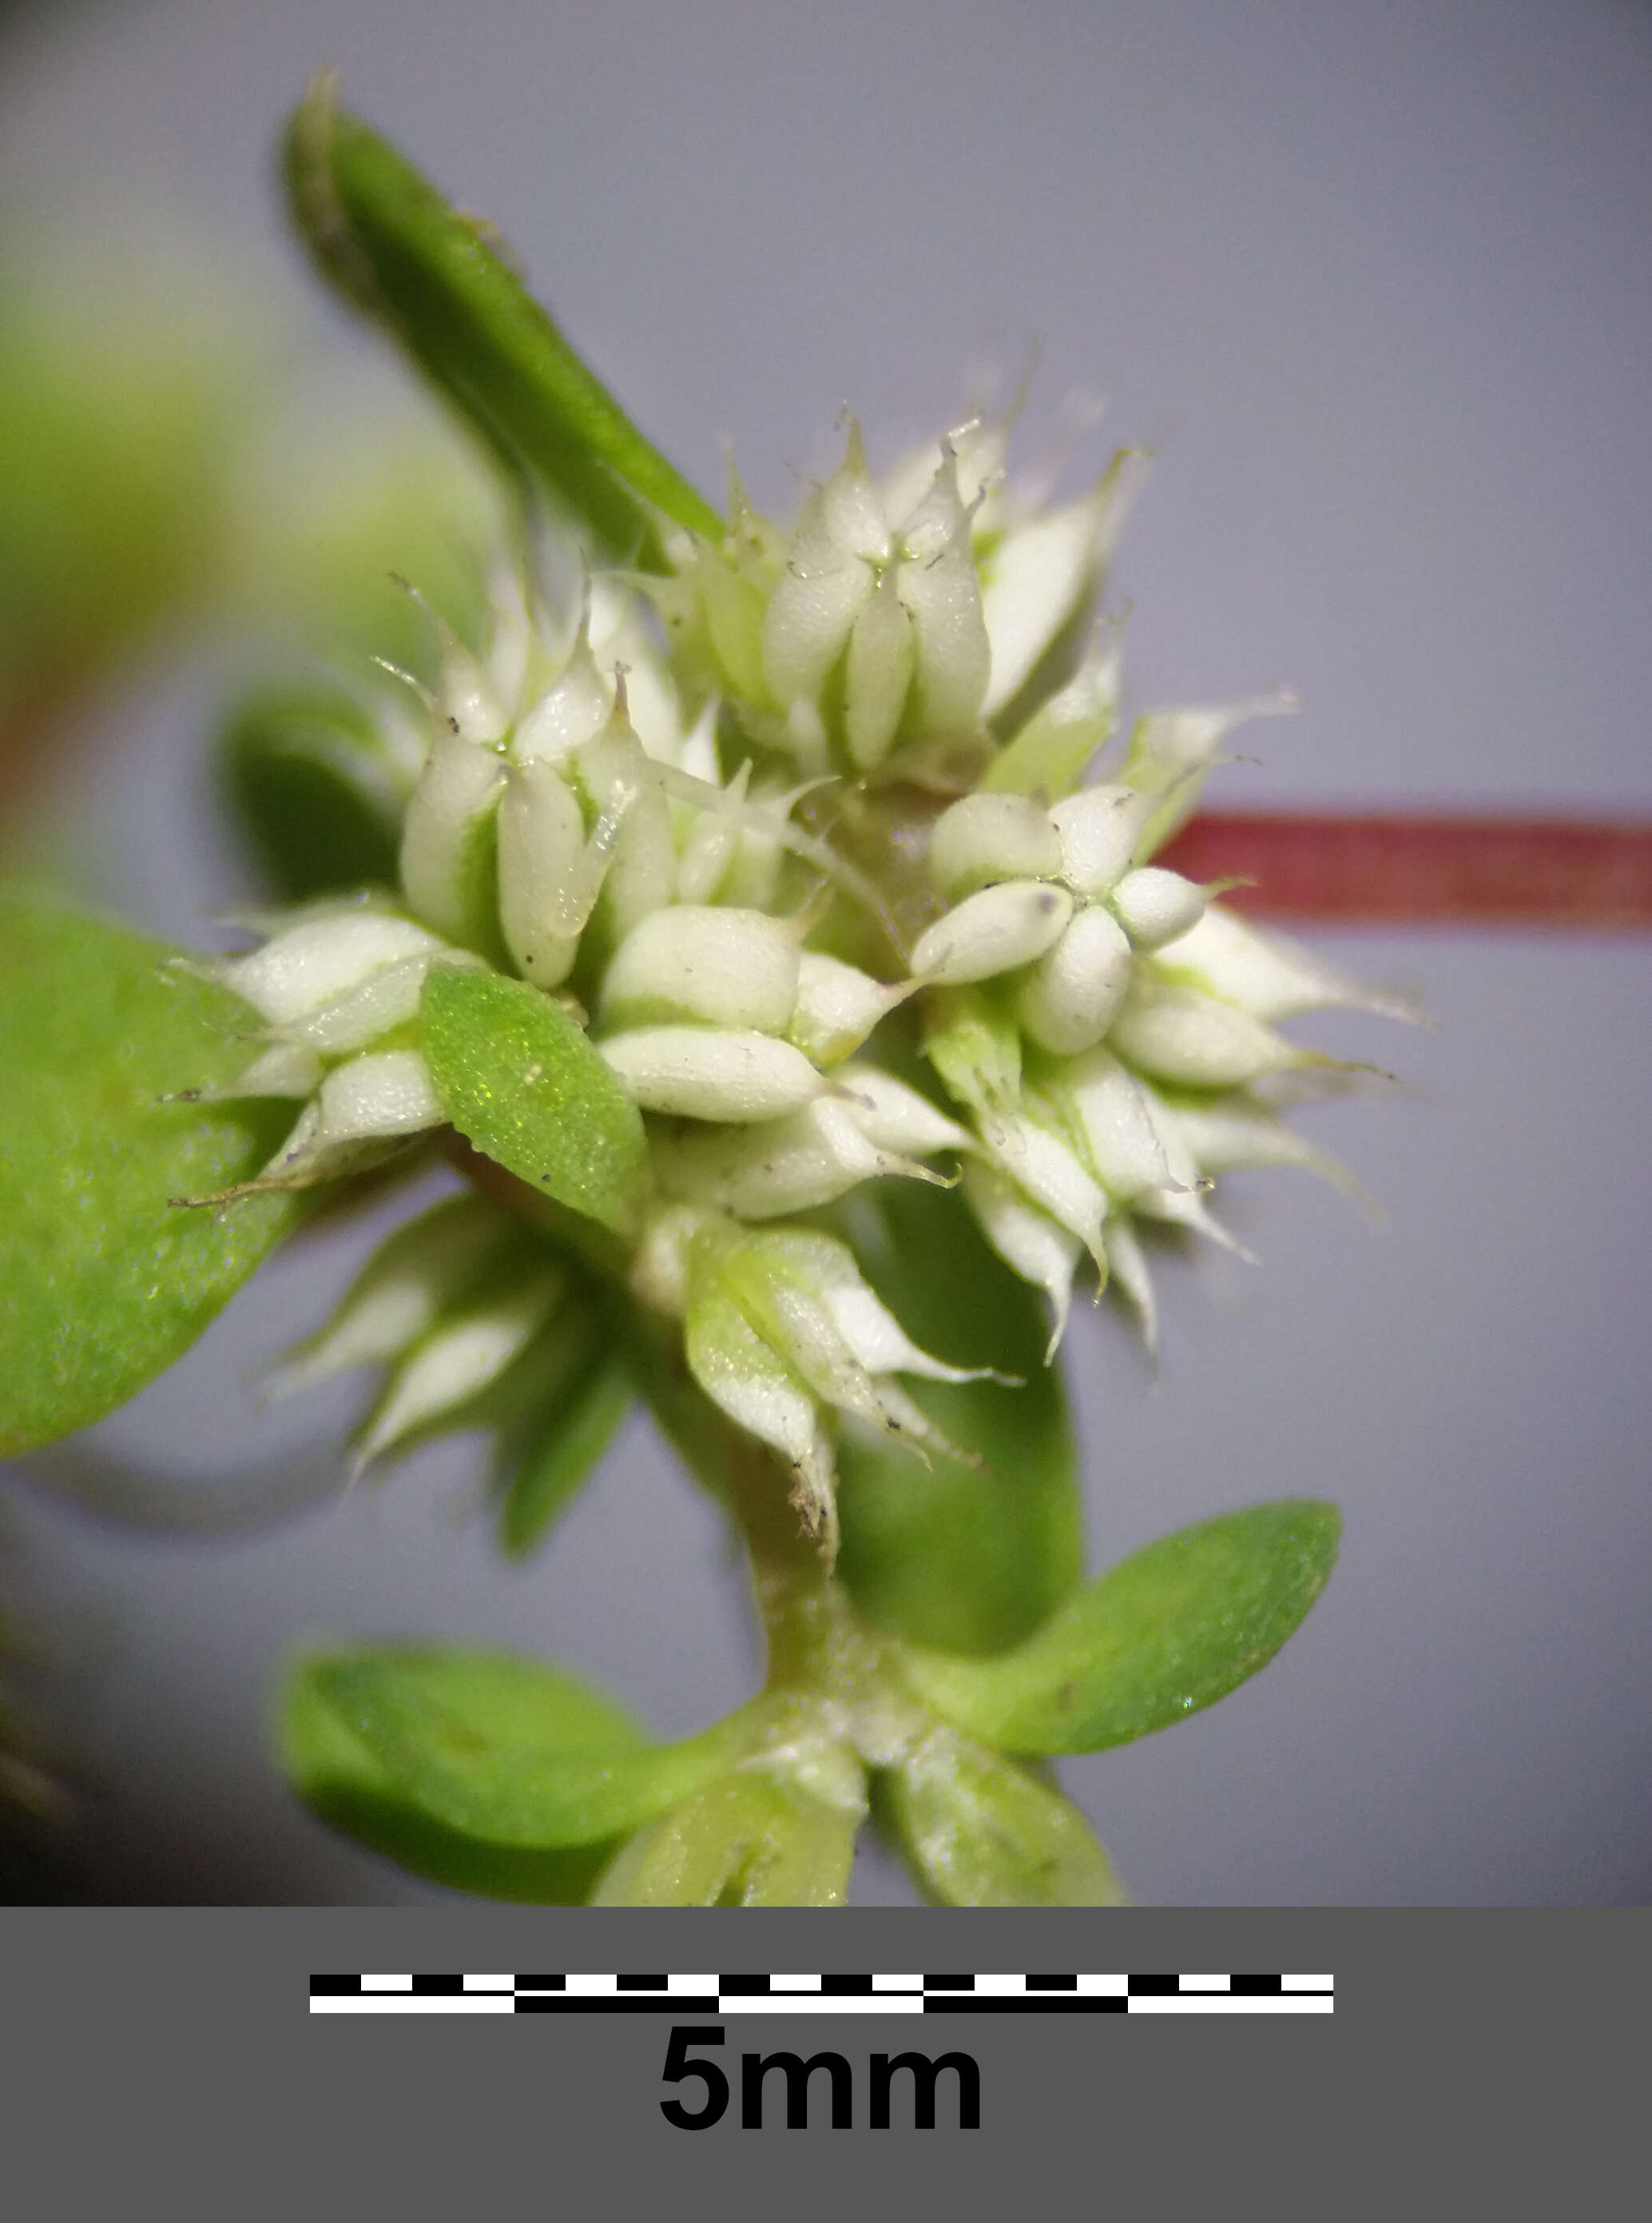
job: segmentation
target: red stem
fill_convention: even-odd
[[[1236,877],[1255,885],[1236,887],[1223,900],[1257,916],[1399,927],[1467,925],[1619,931],[1652,929],[1652,825],[1525,818],[1207,813],[1200,815],[1168,845],[1160,860],[1196,881]]]

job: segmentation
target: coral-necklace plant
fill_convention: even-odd
[[[47,1303],[83,1308],[72,1363],[43,1325],[14,1442],[42,1440],[109,1408],[182,1347],[308,1200],[445,1154],[454,1191],[393,1233],[277,1386],[373,1368],[380,1388],[353,1447],[363,1467],[446,1430],[490,1428],[505,1546],[534,1548],[639,1396],[736,1526],[748,1553],[768,1662],[759,1696],[701,1735],[663,1746],[562,1670],[489,1653],[374,1647],[306,1661],[287,1697],[284,1754],[300,1791],[324,1816],[421,1872],[480,1892],[613,1904],[842,1904],[857,1831],[873,1804],[928,1896],[955,1904],[1111,1904],[1121,1895],[1105,1855],[1044,1763],[1126,1741],[1208,1704],[1271,1657],[1323,1586],[1335,1551],[1335,1513],[1305,1499],[1251,1508],[1167,1538],[1087,1585],[1057,1360],[1075,1287],[1115,1288],[1151,1345],[1151,1244],[1159,1233],[1230,1245],[1210,1193],[1230,1168],[1293,1164],[1346,1178],[1285,1124],[1283,1107],[1346,1071],[1277,1030],[1328,1003],[1404,1016],[1159,863],[1234,725],[1284,700],[1145,714],[1119,737],[1119,642],[1095,610],[1140,459],[1122,454],[1093,490],[1056,507],[1018,500],[1002,424],[971,423],[878,474],[855,427],[789,531],[757,515],[735,480],[722,518],[630,426],[494,250],[318,85],[288,141],[293,205],[325,273],[391,331],[505,465],[520,524],[489,570],[484,627],[467,643],[432,613],[434,682],[251,727],[240,767],[249,792],[311,799],[287,820],[307,903],[260,920],[250,952],[156,971],[154,951],[108,929],[15,903],[6,932],[40,978],[97,948],[156,1027],[112,1122],[131,1178],[89,1172],[92,1208],[115,1219],[85,1262],[38,1197],[33,1207]],[[17,1034],[90,1164],[98,1014],[41,1016]],[[328,856],[360,863],[306,878],[303,854],[331,809]],[[577,532],[585,556],[546,585],[553,532]]]

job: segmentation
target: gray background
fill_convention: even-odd
[[[961,411],[972,362],[1042,357],[1025,444],[1053,440],[1070,387],[1108,394],[1107,432],[1162,451],[1119,566],[1136,702],[1193,699],[1295,681],[1307,715],[1252,733],[1215,801],[1651,811],[1648,367],[1652,343],[1652,17],[1625,4],[1178,4],[608,5],[150,3],[14,20],[0,96],[0,186],[13,224],[162,227],[178,255],[222,269],[320,365],[356,343],[308,299],[268,186],[271,135],[313,65],[338,62],[348,97],[465,203],[499,219],[564,321],[666,450],[710,487],[729,431],[759,499],[784,509],[848,398],[883,453]],[[1305,1631],[1260,1679],[1178,1731],[1065,1773],[1143,1900],[1265,1905],[1640,1901],[1647,1897],[1652,1666],[1648,1475],[1647,953],[1632,941],[1427,935],[1318,939],[1369,975],[1421,991],[1437,1033],[1335,1020],[1314,1042],[1397,1067],[1409,1091],[1314,1117],[1390,1209],[1376,1240],[1328,1191],[1235,1181],[1232,1215],[1265,1260],[1167,1264],[1163,1362],[1157,1385],[1113,1314],[1078,1319],[1071,1340],[1098,1564],[1180,1522],[1285,1489],[1332,1495],[1348,1516],[1343,1565]],[[61,1723],[93,1785],[92,1828],[110,1890],[126,1899],[410,1902],[430,1895],[330,1838],[291,1806],[262,1755],[262,1710],[280,1659],[304,1634],[437,1633],[554,1651],[629,1695],[667,1733],[698,1726],[745,1694],[755,1660],[716,1520],[637,1427],[539,1564],[510,1571],[491,1557],[464,1454],[436,1452],[354,1500],[238,1540],[140,1541],[28,1494],[16,1520],[67,1657]],[[224,671],[207,653],[152,667],[106,716],[123,740],[77,798],[75,823],[102,888],[159,930],[199,943],[237,868],[211,840],[197,764]],[[180,1370],[101,1434],[221,1502],[234,1466],[317,1441],[317,1412],[249,1421],[248,1376],[344,1278],[361,1236],[281,1259]],[[875,1859],[856,1870],[856,1899],[886,1903],[904,1886]]]

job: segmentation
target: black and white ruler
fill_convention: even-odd
[[[1329,1974],[961,1973],[957,1974],[583,1973],[552,1974],[337,1974],[310,1976],[312,2013],[602,2013],[873,2015],[1049,2013],[1332,2013],[1335,1979]]]

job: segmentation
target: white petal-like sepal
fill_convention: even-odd
[[[1062,876],[1078,893],[1094,901],[1102,899],[1128,871],[1151,807],[1150,799],[1121,784],[1104,784],[1087,787],[1056,803],[1049,814],[1060,838],[1062,856]]]
[[[899,567],[898,590],[916,629],[917,652],[911,725],[917,738],[967,732],[978,723],[990,675],[991,656],[965,510],[958,494],[955,461],[949,450],[928,494],[907,523],[902,534],[906,557]]]
[[[1253,718],[1293,713],[1298,706],[1295,696],[1283,690],[1222,705],[1149,712],[1137,721],[1121,777],[1123,783],[1153,800],[1138,843],[1135,860],[1144,864],[1194,813],[1205,778],[1216,763],[1220,743],[1228,733]]]
[[[1101,1041],[1123,1003],[1132,979],[1132,947],[1123,929],[1107,910],[1094,906],[1077,911],[1054,947],[1029,970],[1017,993],[1017,1012],[1030,1039],[1055,1054],[1071,1056]]]
[[[1026,797],[1012,794],[977,793],[965,797],[941,814],[931,832],[926,860],[930,878],[941,892],[954,901],[987,885],[1012,879],[1055,879],[1062,874],[1062,841],[1049,813]]]
[[[513,738],[511,754],[522,764],[539,759],[558,763],[597,737],[608,724],[613,709],[614,681],[599,668],[583,631],[567,665],[553,686],[524,715]]]
[[[411,1436],[451,1420],[493,1385],[550,1320],[567,1291],[567,1270],[559,1262],[549,1261],[511,1277],[501,1290],[489,1293],[434,1326],[397,1370],[356,1446],[356,1463],[361,1466]]]
[[[974,1137],[917,1092],[893,1076],[869,1065],[844,1065],[834,1077],[841,1100],[858,1125],[880,1149],[920,1157],[943,1151],[969,1151],[975,1147]]]
[[[1187,1087],[1219,1088],[1243,1086],[1267,1074],[1315,1061],[1311,1053],[1302,1051],[1239,1007],[1191,989],[1171,986],[1137,978],[1108,1037],[1121,1056],[1149,1075]]]
[[[849,640],[845,678],[844,738],[851,764],[859,771],[873,770],[888,754],[901,725],[917,659],[917,641],[912,618],[899,595],[897,570],[891,566],[856,618]]]
[[[1082,1243],[1105,1274],[1102,1229],[1107,1208],[1107,1195],[1066,1143],[1025,1112],[983,1122],[983,1137],[996,1164],[1030,1200]]]
[[[261,949],[205,969],[269,1020],[277,1024],[306,1019],[399,960],[415,954],[432,955],[443,947],[437,937],[406,918],[361,905],[341,905],[307,917],[273,936]]]
[[[260,1181],[305,1181],[329,1177],[334,1168],[347,1168],[369,1146],[407,1137],[440,1124],[445,1118],[423,1057],[415,1050],[367,1053],[348,1060],[328,1073],[281,1151],[264,1169]]]
[[[827,955],[805,950],[800,955],[796,1001],[786,1030],[787,1037],[818,1066],[834,1066],[858,1049],[880,1020],[912,992],[912,982],[887,986],[857,968]]]
[[[1189,932],[1202,915],[1207,903],[1203,890],[1178,873],[1151,865],[1127,872],[1113,889],[1109,902],[1113,913],[1137,948],[1152,950]]]
[[[628,1029],[688,1019],[716,1027],[779,1034],[786,1029],[796,1003],[799,976],[798,938],[789,923],[749,909],[678,904],[655,910],[633,929],[605,972],[598,1011],[598,1023],[606,1029]]]
[[[1050,1307],[1051,1332],[1045,1363],[1052,1362],[1065,1330],[1069,1310],[1074,1275],[1086,1248],[1081,1239],[1030,1200],[1018,1185],[993,1167],[972,1160],[964,1166],[962,1186],[965,1196],[988,1244],[1019,1278],[1043,1290]]]
[[[523,1239],[520,1224],[489,1198],[472,1193],[446,1200],[395,1231],[369,1258],[324,1329],[292,1355],[265,1384],[269,1394],[282,1396],[312,1386],[344,1370],[391,1363],[434,1326],[443,1312],[474,1280],[489,1255]]]
[[[1060,509],[1038,516],[1009,532],[992,557],[990,576],[981,600],[991,649],[991,678],[982,711],[990,719],[1013,698],[1091,589],[1113,545],[1141,480],[1141,457],[1125,451],[1093,493]]]
[[[653,1168],[661,1187],[667,1195],[746,1220],[762,1220],[817,1208],[839,1199],[866,1180],[894,1174],[929,1178],[926,1169],[899,1153],[882,1148],[862,1129],[848,1104],[824,1096],[785,1118],[741,1126],[691,1127],[656,1132],[653,1141]]]
[[[770,597],[764,620],[763,664],[771,691],[781,705],[817,702],[829,671],[847,646],[857,615],[873,593],[876,577],[870,564],[839,545],[825,520],[823,495],[818,488],[812,493],[787,557],[786,565]]]
[[[525,979],[549,991],[565,980],[577,954],[580,932],[596,897],[606,859],[587,858],[583,816],[573,794],[549,758],[536,756],[509,771],[498,816],[498,881],[500,920],[507,947]]]
[[[914,976],[938,985],[967,985],[1035,962],[1058,940],[1073,912],[1073,897],[1063,890],[1044,881],[1010,881],[986,888],[966,899],[924,931],[912,954],[911,968]]]
[[[1171,1162],[1146,1088],[1106,1049],[1098,1048],[1069,1062],[1055,1084],[1059,1103],[1082,1145],[1092,1171],[1113,1200],[1130,1201],[1147,1191],[1178,1186],[1193,1176],[1190,1164],[1180,1171]]]
[[[667,1025],[632,1030],[607,1038],[596,1046],[634,1100],[645,1111],[702,1120],[748,1123],[777,1118],[803,1107],[828,1086],[806,1057],[791,1045],[766,1034],[688,1025]]]
[[[1354,980],[1285,935],[1257,928],[1213,903],[1194,926],[1159,950],[1159,965],[1240,1006],[1256,1018],[1271,1023],[1327,1006],[1356,1009],[1408,1023],[1417,1022],[1417,1007],[1406,998],[1385,994]]]
[[[400,863],[401,884],[410,904],[418,915],[450,940],[463,943],[483,938],[494,918],[495,894],[492,816],[504,784],[504,761],[494,752],[446,731],[438,734],[404,818]]]

